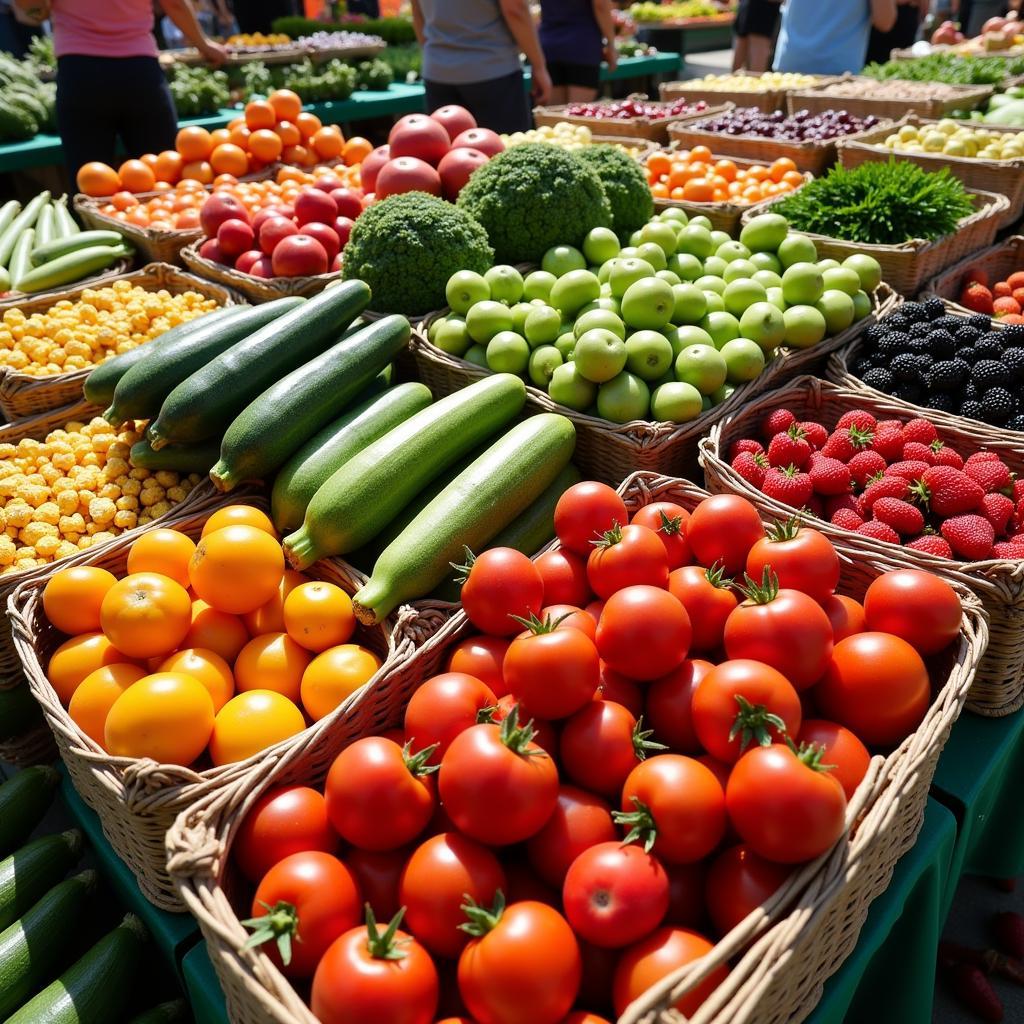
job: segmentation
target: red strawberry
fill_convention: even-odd
[[[843,494],[850,490],[851,482],[851,474],[848,466],[839,460],[823,456],[813,463],[808,474],[814,489],[815,493],[826,496]]]
[[[902,431],[903,425],[902,420],[897,419],[878,420],[876,429],[893,430],[898,429]]]
[[[902,452],[902,460],[907,461],[922,461],[931,466],[935,461],[933,449],[929,445],[914,441],[905,442]]]
[[[892,475],[901,476],[908,480],[912,481],[920,479],[927,470],[931,468],[927,462],[914,460],[912,461],[899,461],[890,465],[886,471],[887,476]]]
[[[820,519],[825,518],[824,511],[824,504],[821,498],[813,493],[804,506],[810,513]]]
[[[853,510],[844,508],[836,511],[830,518],[831,523],[842,528],[855,531],[864,524],[864,520]]]
[[[793,425],[785,432],[776,434],[770,441],[767,451],[767,458],[770,466],[783,467],[794,465],[799,468],[806,466],[811,454],[811,446],[803,436],[798,426]]]
[[[962,292],[959,298],[959,303],[974,312],[991,316],[994,311],[994,296],[990,289],[979,283],[970,283]]]
[[[945,539],[935,534],[926,534],[906,543],[906,547],[941,557],[952,558],[953,554],[951,547]]]
[[[994,531],[992,526],[986,519],[979,515],[968,514],[955,516],[946,520],[941,527],[942,536],[946,539],[955,554],[961,558],[971,561],[983,560],[991,557],[994,540]]]
[[[1013,560],[1024,559],[1024,542],[1011,541],[996,542],[993,546],[993,554],[996,558]]]
[[[916,441],[929,445],[937,439],[937,432],[934,424],[924,418],[918,417],[907,422],[903,428],[905,442]]]
[[[827,429],[821,424],[814,421],[805,421],[798,424],[804,435],[813,449],[818,450],[823,447],[828,439],[829,433]]]
[[[1015,502],[1018,502],[1024,499],[1024,478],[1016,478],[1013,483],[1013,490],[1012,497]]]
[[[996,493],[988,493],[983,498],[978,512],[991,523],[997,535],[1003,535],[1014,513],[1015,509],[1013,501],[1004,494]]]
[[[741,452],[748,452],[754,454],[759,454],[764,452],[765,450],[762,444],[754,439],[745,438],[736,441],[730,446],[729,459],[731,463]]]
[[[830,436],[821,450],[823,455],[848,463],[856,453],[869,447],[872,439],[872,435],[855,426],[852,426],[835,430]]]
[[[932,462],[936,465],[949,465],[961,470],[964,466],[964,461],[962,457],[956,450],[945,445],[940,441],[937,440],[930,445],[932,452]]]
[[[787,431],[797,420],[796,415],[786,408],[780,408],[774,410],[766,416],[762,424],[762,431],[764,436],[769,439],[779,433]]]
[[[873,506],[874,502],[883,497],[906,498],[910,491],[910,484],[904,477],[896,476],[884,476],[879,480],[869,483],[860,499],[862,507],[865,513],[869,513]]]
[[[887,463],[884,458],[878,453],[872,450],[859,451],[848,463],[854,483],[858,487],[864,488],[872,477],[885,472]]]
[[[793,465],[784,469],[772,466],[767,470],[761,488],[766,495],[797,508],[803,507],[811,496],[813,492],[810,476],[800,471]]]
[[[843,414],[837,422],[835,429],[838,430],[854,426],[864,432],[869,433],[874,431],[877,424],[874,416],[870,413],[864,410],[852,410]]]
[[[854,511],[863,519],[862,511],[862,507],[859,499],[851,493],[845,493],[845,494],[829,497],[825,500],[824,505],[825,516],[830,519],[835,512],[841,509],[848,509]]]
[[[873,503],[872,512],[875,519],[885,523],[902,535],[913,535],[918,533],[924,528],[924,517],[921,511],[915,506],[898,498],[888,497],[881,497]]]
[[[979,506],[985,493],[984,489],[964,471],[945,466],[928,467],[922,475],[919,482],[914,485],[915,492],[928,506],[933,513],[939,516],[952,516],[972,511]]]
[[[752,453],[748,451],[743,451],[736,455],[729,464],[742,478],[758,488],[762,486],[766,472],[769,467],[767,459],[763,453]]]
[[[983,487],[986,493],[1007,490],[1012,486],[1012,478],[1009,468],[1001,461],[996,461],[977,463],[965,466],[964,472]]]
[[[878,520],[872,520],[865,523],[856,530],[857,533],[890,543],[900,545],[900,537],[890,526]]]
[[[1024,496],[1017,501],[1013,521],[1015,528],[1020,529],[1024,526]]]
[[[874,433],[871,449],[878,453],[888,462],[899,461],[902,457],[902,451],[905,440],[902,426],[898,424],[894,425],[883,423],[879,423]]]
[[[1000,461],[1000,457],[997,453],[989,451],[978,451],[970,455],[965,462],[965,467],[980,463]]]

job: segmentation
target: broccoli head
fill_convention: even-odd
[[[343,277],[363,279],[372,290],[371,307],[377,311],[415,316],[446,306],[445,289],[449,278],[459,270],[471,270],[483,274],[493,263],[493,253],[484,230],[472,216],[449,203],[422,192],[412,192],[389,197],[369,207],[356,221],[343,254]]]
[[[545,251],[558,244],[580,245],[585,235],[596,226],[612,227],[611,207],[599,178],[588,166],[560,147],[539,143],[519,145],[500,153],[475,171],[459,194],[458,206],[477,219],[486,231],[500,263],[539,262]]]
[[[639,164],[631,158],[617,146],[602,144],[585,146],[572,155],[581,160],[597,174],[603,186],[611,207],[614,230],[621,236],[625,236],[647,223],[653,215],[653,198],[644,173]]]

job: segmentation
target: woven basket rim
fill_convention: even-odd
[[[911,83],[916,84],[938,86],[951,90],[945,99],[983,99],[995,92],[995,86],[966,85],[943,83]],[[807,94],[817,99],[823,94],[829,96],[828,90],[840,82],[881,82],[869,76],[851,75],[844,75],[837,80],[823,85],[790,91],[793,98],[801,98]],[[869,95],[857,96],[836,95],[834,98],[840,101],[847,99],[869,102],[885,102],[898,101],[899,97],[881,97]],[[943,102],[942,97],[931,97],[933,102]],[[910,96],[902,99],[914,102],[918,97]],[[884,81],[898,81],[902,84],[907,84],[907,80],[896,80],[890,79]]]
[[[692,118],[702,118],[724,112],[732,107],[732,103],[723,103],[714,108],[710,106],[701,112],[665,116],[654,118],[642,116],[614,120],[583,115],[566,114],[567,104],[551,106],[535,106],[532,112],[535,117],[558,117],[570,123],[574,121],[590,124],[633,124],[644,127],[665,127],[677,122]],[[616,101],[607,99],[601,105],[610,106]],[[664,102],[660,100],[653,100],[649,102]]]
[[[90,277],[74,283],[74,287],[97,287],[130,272],[134,261],[134,256],[128,256],[119,260],[104,270]],[[5,297],[0,300],[0,313],[24,303],[49,298],[66,289],[62,286],[56,289],[50,289],[32,293],[13,291],[6,293]]]
[[[943,293],[946,288],[959,281],[963,274],[971,267],[993,257],[999,257],[1016,249],[1024,254],[1024,234],[1013,234],[991,246],[971,254],[947,268],[928,281],[922,292],[923,297],[937,296],[952,305],[954,312],[962,312],[966,315],[974,315],[974,313],[953,300],[948,299]],[[1001,326],[998,321],[993,320],[994,324]]]
[[[835,148],[840,138],[853,141],[866,133],[890,126],[895,123],[892,119],[879,117],[879,123],[871,128],[832,139],[800,140],[793,140],[769,138],[757,135],[731,135],[721,132],[708,131],[693,124],[683,124],[678,134],[669,129],[670,136],[686,133],[699,135],[702,142],[706,139],[720,139],[727,143],[730,138],[746,142],[756,142],[772,146],[789,148],[805,154],[818,153]],[[796,95],[791,92],[789,96]],[[702,119],[709,116],[705,114]]]

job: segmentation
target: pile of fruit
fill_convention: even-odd
[[[242,822],[231,851],[236,867],[257,889],[245,908],[255,944],[308,993],[311,1010],[325,1024],[381,1019],[433,1022],[439,1003],[474,1020],[605,1023],[672,971],[698,958],[784,884],[793,870],[843,839],[847,803],[868,770],[870,750],[890,750],[920,724],[931,701],[928,659],[957,640],[961,619],[960,599],[948,584],[927,572],[909,570],[880,575],[862,595],[837,596],[840,562],[828,539],[805,527],[785,538],[767,535],[754,507],[739,496],[717,495],[688,510],[667,500],[640,509],[630,518],[621,497],[602,484],[582,483],[565,492],[554,512],[561,547],[532,560],[510,549],[494,549],[473,561],[461,593],[466,616],[476,631],[451,647],[445,672],[425,680],[409,701],[401,728],[357,740],[337,755],[321,791],[301,784],[267,789]],[[724,963],[675,1004],[689,1018],[729,972]],[[384,969],[400,950],[403,971]]]
[[[707,0],[676,0],[676,2],[667,2],[663,3],[647,2],[633,3],[628,10],[629,15],[637,22],[658,22],[705,18],[723,15],[727,12],[720,6]]]
[[[992,285],[988,272],[979,266],[969,270],[964,279],[958,300],[959,304],[973,311],[993,317],[1006,324],[1024,324],[1024,272],[1015,271]]]
[[[612,120],[628,120],[636,118],[644,118],[654,120],[698,114],[709,108],[708,104],[702,100],[691,104],[684,98],[665,102],[649,101],[642,99],[629,98],[607,102],[602,101],[569,103],[564,110],[565,115],[587,117]]]
[[[709,74],[704,77],[686,80],[684,86],[689,89],[705,91],[741,92],[762,93],[797,89],[812,88],[819,82],[819,76],[790,72],[767,71],[761,74],[743,72],[724,74]]]
[[[867,77],[859,77],[829,84],[817,90],[820,95],[841,100],[845,98],[872,99],[903,102],[912,111],[914,102],[945,101],[962,100],[962,95],[955,86],[936,80],[909,80],[903,77],[883,80]],[[924,63],[925,59],[908,62],[897,62],[900,70],[906,74]],[[1005,61],[998,62],[1005,71]],[[969,107],[970,101],[964,101]]]
[[[525,279],[511,266],[495,266],[484,275],[464,271],[452,276],[446,291],[451,313],[432,322],[427,337],[441,350],[493,371],[520,374],[562,406],[619,423],[638,420],[689,422],[730,397],[735,388],[758,377],[778,346],[808,348],[871,313],[870,293],[880,283],[881,269],[873,258],[862,255],[818,264],[814,243],[804,236],[790,234],[785,219],[770,213],[750,220],[736,241],[699,216],[689,220],[682,210],[672,208],[653,218],[621,248],[614,231],[594,228],[583,241],[582,252],[571,246],[554,247]]]
[[[593,133],[590,126],[561,121],[553,125],[542,125],[526,131],[500,135],[501,140],[506,148],[528,143],[549,143],[571,151],[579,150],[593,142]],[[637,147],[626,146],[613,142],[611,144],[619,145],[629,155],[635,157],[640,151]]]
[[[59,570],[46,584],[42,598],[47,621],[70,638],[55,649],[47,664],[47,678],[72,719],[86,735],[110,754],[189,766],[205,755],[217,766],[242,760],[305,729],[307,719],[322,719],[373,676],[382,663],[373,652],[351,641],[357,625],[349,596],[339,586],[286,571],[279,542],[268,517],[252,506],[231,504],[208,518],[198,544],[183,533],[164,528],[140,536],[128,553],[126,574],[120,579],[104,569],[86,565]]]
[[[655,198],[701,202],[727,202],[738,205],[748,205],[791,192],[805,183],[805,178],[789,157],[779,157],[769,165],[738,165],[730,159],[715,157],[707,147],[698,145],[689,150],[681,149],[660,150],[649,154],[644,160],[648,181]]]
[[[380,36],[367,34],[363,32],[348,30],[336,30],[334,31],[318,31],[302,37],[298,42],[303,48],[315,51],[352,48],[383,45],[384,41]]]
[[[825,141],[864,131],[876,126],[880,121],[872,115],[861,118],[842,110],[827,110],[817,113],[800,109],[789,116],[781,111],[765,112],[755,107],[733,108],[720,115],[694,123],[689,126],[697,130],[736,136],[752,136],[796,142],[813,141]]]
[[[257,50],[262,48],[283,47],[288,47],[292,46],[292,39],[285,33],[267,33],[257,32],[255,33],[236,33],[226,38],[225,45],[233,49],[240,50],[246,49]]]
[[[993,558],[1024,559],[1024,485],[995,452],[977,451],[967,455],[940,441],[935,426],[925,418],[879,420],[865,409],[845,412],[831,430],[819,421],[799,421],[792,411],[780,407],[764,418],[760,439],[746,438],[732,443],[729,461],[734,470],[767,495],[796,509],[805,508],[832,524],[887,543],[898,544],[944,558],[977,561]]]
[[[882,144],[893,151],[916,153],[933,153],[951,156],[995,160],[1020,159],[1024,154],[1024,132],[1002,132],[976,127],[949,118],[928,124],[916,125],[909,124],[901,126],[897,132],[888,136]]]

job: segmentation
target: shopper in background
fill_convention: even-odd
[[[883,32],[889,32],[896,23],[896,0],[786,0],[782,9],[780,30],[773,67],[776,71],[829,75],[860,72],[864,66],[871,27]]]
[[[896,49],[902,50],[911,47],[916,40],[919,26],[929,12],[932,0],[897,0],[897,15],[895,24],[891,30],[885,33],[872,26],[865,63],[882,63],[889,60],[891,52]]]
[[[617,52],[615,44],[615,31],[610,0],[541,0],[541,17],[539,36],[552,84],[550,102],[557,104],[594,100],[598,94],[602,58],[613,71],[617,65]]]
[[[519,52],[524,53],[532,68],[532,96],[538,104],[549,102],[551,82],[527,0],[412,0],[413,24],[424,55],[422,71],[427,110],[454,103],[466,107],[480,125],[501,133],[527,130],[531,124],[530,108],[524,84]]]
[[[964,34],[969,38],[980,35],[984,24],[991,18],[1004,16],[1013,5],[1004,0],[960,0],[959,4],[954,3],[953,8],[955,12],[954,19],[958,21]]]
[[[40,27],[25,16],[20,9],[0,0],[0,51],[7,52],[20,59],[28,54],[30,44],[33,38],[42,34]]]
[[[739,0],[734,27],[733,71],[745,70],[759,74],[769,70],[775,36],[779,22],[781,0]]]

